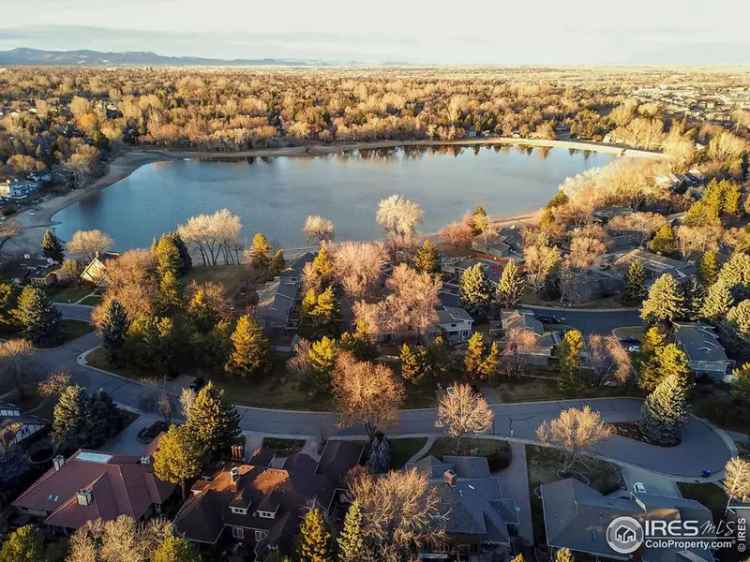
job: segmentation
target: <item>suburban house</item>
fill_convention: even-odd
[[[457,344],[465,342],[471,335],[474,321],[470,314],[463,308],[450,306],[442,306],[437,310],[438,322],[435,331],[439,331],[445,335],[446,341],[450,344]]]
[[[42,185],[41,181],[32,179],[9,178],[9,179],[0,180],[0,197],[15,200],[22,200],[38,192]]]
[[[560,333],[553,331],[545,331],[543,324],[530,311],[514,310],[512,311],[502,311],[501,316],[502,330],[506,337],[511,332],[517,330],[529,331],[537,336],[533,346],[522,349],[517,352],[528,364],[539,366],[548,366],[554,354],[555,347],[560,341]]]
[[[0,403],[0,433],[10,431],[14,438],[8,443],[11,446],[20,444],[34,435],[46,428],[49,424],[48,420],[32,415],[26,415],[22,413],[19,407],[13,404],[5,403]],[[5,452],[3,443],[0,441],[0,453]]]
[[[199,480],[193,485],[190,496],[175,517],[174,523],[178,531],[188,539],[197,543],[214,544],[224,539],[241,543],[255,553],[256,560],[263,560],[270,552],[292,553],[301,520],[309,509],[319,507],[326,516],[330,513],[347,472],[360,462],[364,447],[362,443],[335,441],[328,441],[319,461],[301,451],[288,457],[276,457],[272,452],[262,449],[257,451],[249,463],[228,463],[209,478]]]
[[[703,523],[712,522],[712,513],[697,501],[680,497],[666,497],[645,493],[639,493],[620,490],[604,495],[576,479],[568,478],[541,486],[545,530],[548,547],[555,549],[569,548],[573,553],[617,560],[641,560],[645,562],[711,562],[715,559],[709,549],[696,549],[688,551],[680,551],[676,549],[641,549],[630,555],[619,554],[608,545],[606,534],[609,523],[619,516],[628,516],[642,522],[648,519],[681,520],[694,520]]]
[[[409,466],[425,472],[429,476],[431,485],[437,489],[440,500],[439,512],[443,515],[446,535],[446,542],[421,552],[421,559],[449,558],[466,559],[470,556],[486,553],[510,554],[512,537],[517,535],[518,513],[515,503],[504,492],[498,478],[492,476],[487,459],[483,457],[457,456],[443,456],[441,460],[433,456],[428,456]]]
[[[713,327],[699,323],[675,323],[674,330],[675,343],[687,354],[690,369],[698,375],[705,375],[717,381],[723,381],[733,363],[727,356],[724,348],[720,342]]]
[[[96,256],[89,262],[80,274],[80,280],[99,286],[104,286],[106,283],[106,275],[108,263],[113,260],[119,258],[119,253],[111,252],[97,252]]]
[[[579,304],[592,301],[598,299],[610,297],[621,294],[625,287],[625,282],[623,276],[614,273],[597,265],[586,269],[576,273],[574,283],[570,284],[569,290],[564,291],[563,299],[566,304]]]
[[[288,335],[297,329],[294,325],[293,316],[302,283],[304,265],[315,258],[313,253],[307,252],[295,260],[276,278],[258,290],[258,301],[255,311],[255,317],[264,329],[269,337],[276,337]]]
[[[670,258],[656,254],[644,249],[638,248],[626,253],[617,259],[614,264],[616,268],[620,268],[624,273],[633,261],[639,261],[644,267],[648,275],[649,284],[664,273],[669,273],[678,281],[684,281],[695,275],[696,271],[695,264],[688,262]]]
[[[149,457],[124,456],[86,450],[80,450],[66,460],[61,456],[55,457],[51,468],[12,503],[22,513],[41,519],[45,525],[67,533],[76,530],[87,522],[100,518],[105,521],[116,519],[119,515],[128,515],[138,522],[161,513],[161,507],[174,492],[176,486],[158,480],[154,475]]]

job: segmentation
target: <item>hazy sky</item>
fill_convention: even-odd
[[[469,1],[417,0],[376,0],[369,2],[350,0],[122,0],[108,3],[101,0],[1,0],[0,50],[22,46],[53,49],[150,50],[169,55],[191,55],[230,58],[299,58],[370,62],[400,61],[422,63],[469,64],[710,64],[750,64],[750,39],[746,28],[750,19],[750,0],[631,0],[624,2],[593,0],[479,0]]]

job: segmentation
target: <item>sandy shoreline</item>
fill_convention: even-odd
[[[6,243],[5,252],[11,254],[38,253],[43,232],[52,225],[52,218],[57,212],[87,196],[92,192],[109,186],[127,177],[142,166],[156,162],[185,159],[216,160],[244,159],[254,157],[309,156],[332,154],[346,151],[411,146],[448,146],[513,145],[569,149],[597,152],[633,157],[662,158],[660,153],[637,150],[623,147],[596,143],[555,140],[523,139],[500,137],[486,137],[453,141],[421,140],[360,142],[356,143],[260,149],[232,152],[198,151],[142,147],[124,150],[109,162],[107,172],[84,187],[72,191],[65,195],[49,197],[39,204],[19,212],[14,218],[23,228],[22,233]],[[495,223],[504,224],[533,221],[537,213],[533,212],[511,217],[493,217]]]

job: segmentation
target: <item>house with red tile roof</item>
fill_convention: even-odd
[[[88,450],[80,450],[66,460],[61,456],[55,457],[51,468],[12,503],[21,512],[41,519],[44,524],[67,532],[83,526],[86,522],[101,519],[105,521],[116,519],[119,515],[127,515],[138,521],[160,513],[161,507],[175,491],[175,486],[157,479],[153,472],[149,457],[123,456]]]

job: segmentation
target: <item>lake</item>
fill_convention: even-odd
[[[118,250],[149,246],[154,238],[184,222],[191,216],[227,208],[242,218],[244,236],[262,231],[275,245],[290,248],[307,245],[301,230],[307,215],[318,214],[335,221],[337,239],[361,240],[382,238],[383,232],[375,220],[378,201],[393,194],[400,194],[420,204],[424,210],[424,221],[419,230],[425,233],[434,232],[481,204],[492,215],[510,216],[536,210],[547,202],[565,178],[590,168],[604,165],[613,159],[613,155],[556,149],[528,149],[516,147],[445,146],[363,150],[319,156],[272,157],[230,161],[165,161],[142,166],[125,179],[89,195],[54,215],[56,234],[68,240],[76,230],[100,229],[111,235]]]

